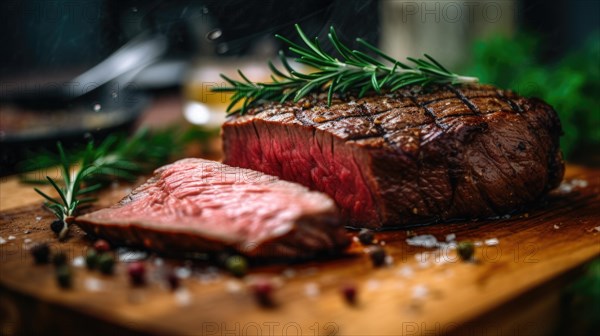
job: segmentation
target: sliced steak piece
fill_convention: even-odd
[[[84,230],[119,244],[142,246],[149,249],[177,254],[186,252],[215,251],[231,248],[249,256],[263,257],[300,258],[310,257],[320,253],[338,251],[349,243],[344,229],[339,220],[335,204],[327,195],[309,190],[303,186],[252,170],[232,167],[217,162],[199,159],[184,159],[156,170],[154,176],[113,207],[90,213],[76,218],[76,223]]]
[[[455,219],[488,217],[509,213],[534,202],[560,183],[564,169],[559,146],[560,122],[553,108],[538,99],[528,99],[488,85],[414,87],[383,95],[373,95],[360,99],[349,97],[335,99],[331,107],[327,107],[324,95],[314,95],[296,103],[271,103],[255,108],[245,115],[232,117],[223,125],[222,134],[225,157],[224,162],[230,165],[254,169],[289,180],[326,193],[335,199],[348,225],[359,227],[382,228]]]

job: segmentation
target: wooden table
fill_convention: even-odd
[[[226,335],[230,334],[289,335],[398,335],[437,334],[515,335],[548,334],[556,325],[561,286],[570,281],[583,264],[600,255],[600,170],[569,165],[565,186],[551,195],[546,203],[527,213],[500,220],[433,225],[405,231],[389,231],[376,235],[393,258],[391,265],[376,269],[356,241],[343,258],[284,265],[262,265],[253,268],[245,280],[236,279],[201,261],[158,259],[152,254],[148,261],[150,280],[148,286],[136,288],[128,283],[124,262],[118,263],[115,276],[104,276],[81,267],[74,267],[74,287],[69,290],[60,289],[56,284],[52,265],[35,266],[27,250],[34,242],[49,241],[53,249],[67,252],[70,259],[78,261],[92,242],[76,227],[68,241],[59,243],[48,228],[53,216],[43,209],[40,198],[27,186],[18,183],[15,177],[5,178],[0,185],[0,235],[5,241],[0,247],[0,334],[27,333],[73,333],[102,334],[125,333]],[[476,262],[461,262],[452,248],[436,249],[412,246],[405,242],[408,236],[431,234],[441,241],[453,233],[457,240],[477,241]],[[281,286],[275,292],[277,307],[261,308],[246,287],[246,281],[259,276],[270,277]],[[172,293],[159,275],[162,261],[169,267],[179,267],[179,275],[193,274],[183,280],[182,289]],[[121,185],[104,192],[98,206],[110,205],[128,192],[131,186]],[[340,287],[350,282],[358,288],[358,305],[348,305],[340,293]]]

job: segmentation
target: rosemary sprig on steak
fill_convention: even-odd
[[[59,156],[46,158],[45,161],[52,160],[58,161],[62,180],[56,180],[46,175],[46,179],[58,194],[58,198],[49,195],[34,187],[35,191],[46,199],[45,206],[54,213],[61,225],[58,235],[60,239],[64,238],[68,231],[69,225],[80,206],[94,201],[96,199],[88,196],[105,186],[110,182],[116,179],[135,180],[135,174],[152,169],[161,164],[172,154],[176,144],[174,132],[166,131],[152,134],[146,129],[142,129],[128,139],[113,135],[108,137],[98,145],[94,145],[93,141],[89,142],[83,151],[76,153],[66,153],[61,143],[57,144]],[[27,182],[42,182],[29,180]]]
[[[316,36],[312,42],[297,24],[296,29],[305,46],[299,45],[280,35],[275,36],[288,44],[290,51],[299,57],[294,60],[317,70],[303,73],[292,68],[283,52],[279,51],[279,57],[285,70],[278,69],[270,60],[268,64],[272,72],[272,82],[252,82],[242,72],[237,70],[243,80],[234,80],[224,75],[220,75],[230,86],[212,88],[217,92],[233,92],[227,111],[231,114],[239,113],[243,114],[251,107],[262,101],[277,101],[282,102],[292,99],[295,103],[310,92],[327,90],[327,100],[329,106],[334,93],[343,93],[356,90],[361,98],[370,89],[379,93],[383,90],[394,91],[407,85],[450,84],[478,82],[477,78],[458,75],[450,71],[426,53],[424,59],[406,58],[411,64],[400,62],[359,37],[357,41],[365,51],[351,49],[340,41],[332,26],[327,38],[339,55],[326,54],[321,47]],[[239,102],[243,102],[241,108],[233,110]],[[382,61],[375,58],[380,57]]]

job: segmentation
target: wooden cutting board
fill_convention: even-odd
[[[232,334],[263,335],[375,335],[468,333],[489,334],[544,334],[553,328],[557,320],[558,290],[582,264],[600,255],[600,170],[569,165],[565,184],[539,208],[523,214],[497,220],[433,225],[405,231],[388,231],[376,235],[394,259],[389,266],[374,269],[362,246],[355,242],[343,258],[284,265],[265,265],[253,267],[247,279],[236,279],[201,261],[159,259],[151,254],[148,261],[149,285],[138,288],[129,285],[124,262],[118,263],[115,276],[103,276],[82,267],[74,267],[74,287],[68,291],[57,288],[52,265],[34,266],[27,248],[34,243],[48,240],[53,249],[67,252],[70,259],[77,262],[92,242],[77,228],[67,242],[58,243],[48,228],[53,216],[42,208],[40,199],[29,187],[18,184],[15,178],[4,179],[0,187],[0,236],[5,241],[0,247],[0,334],[25,333],[86,333],[91,334],[126,333],[227,335]],[[476,262],[461,262],[451,248],[438,249],[410,246],[406,241],[408,236],[430,234],[443,241],[453,233],[459,241],[466,240],[477,241]],[[276,308],[263,308],[258,306],[246,286],[247,280],[261,276],[271,277],[279,286],[275,293]],[[182,288],[174,293],[165,287],[160,271],[166,267],[178,267],[180,276],[190,275],[182,281]],[[122,185],[110,189],[102,195],[100,205],[110,205],[128,192],[132,186]],[[345,303],[339,288],[349,282],[358,288],[358,303],[353,306]]]

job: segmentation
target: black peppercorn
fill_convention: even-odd
[[[114,271],[115,260],[113,256],[109,253],[104,253],[99,256],[98,261],[98,267],[101,273],[108,275],[112,274]]]
[[[461,259],[465,261],[469,261],[472,260],[474,252],[474,244],[468,241],[464,241],[459,243],[458,242],[457,251]]]
[[[50,259],[50,248],[47,243],[42,243],[36,245],[32,247],[30,251],[33,257],[36,264],[43,264],[47,263]]]
[[[87,251],[85,259],[86,265],[87,268],[91,270],[96,268],[98,265],[99,257],[97,252],[95,249],[91,249]]]
[[[366,245],[370,245],[373,243],[375,236],[373,231],[368,229],[361,229],[358,234],[358,238],[361,244]]]
[[[384,265],[387,254],[384,248],[380,246],[372,246],[369,250],[369,254],[372,262],[375,267],[380,267]]]
[[[64,225],[62,220],[54,220],[50,225],[50,228],[57,236],[63,228]]]
[[[67,262],[67,256],[64,252],[60,251],[59,252],[54,255],[53,254],[52,261],[54,265],[54,266],[58,267],[66,264]]]
[[[58,285],[62,288],[70,288],[72,284],[72,274],[71,270],[69,266],[65,264],[64,264],[56,268],[56,278]]]

